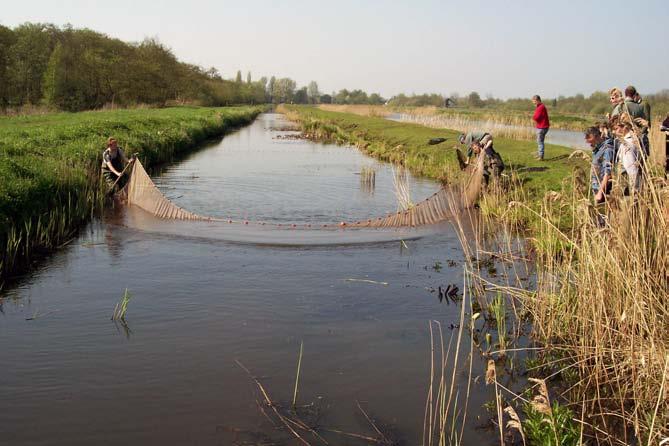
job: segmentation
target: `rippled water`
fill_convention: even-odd
[[[459,306],[440,301],[431,289],[452,283],[462,285],[462,256],[455,233],[448,224],[407,238],[358,240],[354,245],[296,243],[288,246],[254,243],[251,236],[235,244],[184,224],[166,230],[160,223],[143,217],[141,225],[121,210],[89,225],[78,238],[49,259],[40,269],[0,296],[0,348],[0,445],[136,445],[230,444],[243,430],[248,441],[278,434],[257,409],[257,389],[234,360],[239,360],[260,378],[276,402],[291,401],[300,341],[304,346],[298,402],[321,404],[324,426],[372,435],[368,424],[357,411],[356,400],[384,424],[392,425],[405,444],[419,444],[429,375],[429,319],[442,321],[447,339],[459,318]],[[285,124],[280,116],[267,114],[251,125],[201,150],[155,177],[158,185],[181,206],[203,214],[277,222],[336,222],[342,219],[359,219],[396,210],[391,169],[352,149],[303,141],[273,139],[283,133],[271,129]],[[467,441],[482,443],[495,438],[484,430],[474,429],[482,402],[490,396],[480,382],[474,385]],[[111,312],[126,288],[133,294],[127,314],[128,330],[110,320]],[[375,192],[362,191],[357,173],[366,164],[378,168]],[[410,189],[417,199],[430,194],[439,186],[429,181],[410,178]],[[330,444],[361,444],[335,436]]]

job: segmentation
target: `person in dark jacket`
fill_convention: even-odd
[[[536,108],[533,115],[533,119],[536,124],[536,129],[538,149],[537,158],[539,160],[544,160],[544,143],[546,135],[549,132],[550,124],[547,110],[544,104],[543,104],[539,95],[533,95],[532,101]]]
[[[125,178],[121,178],[125,167],[129,161],[122,149],[118,147],[116,139],[112,137],[110,137],[106,148],[103,153],[102,166],[102,175],[110,190],[115,186],[120,190],[125,184]]]

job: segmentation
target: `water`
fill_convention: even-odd
[[[454,231],[447,224],[399,241],[404,235],[356,240],[356,244],[331,244],[332,237],[346,231],[328,231],[330,244],[298,242],[311,231],[293,231],[291,244],[254,243],[251,236],[232,242],[184,224],[167,229],[145,216],[134,218],[132,212],[115,211],[88,226],[77,239],[54,255],[36,272],[0,296],[0,348],[0,445],[231,444],[236,435],[248,440],[278,435],[259,411],[257,388],[234,360],[239,360],[259,377],[276,402],[291,401],[300,341],[304,346],[298,403],[320,402],[325,415],[321,424],[332,428],[374,435],[356,407],[356,400],[383,423],[392,425],[405,444],[419,444],[429,375],[429,319],[441,320],[447,340],[459,318],[459,306],[440,301],[430,289],[453,283],[462,287],[462,254]],[[304,141],[272,139],[282,133],[270,129],[284,124],[280,115],[266,114],[249,126],[197,152],[155,178],[158,185],[182,207],[202,214],[276,222],[336,222],[343,219],[359,219],[395,210],[391,169],[352,149]],[[466,442],[493,443],[495,436],[476,428],[486,418],[479,407],[491,396],[480,380],[474,385]],[[126,287],[132,295],[125,328],[109,319]],[[355,173],[368,164],[378,168],[374,193],[364,192]],[[408,176],[415,199],[430,195],[439,185]],[[361,444],[333,435],[331,444]]]

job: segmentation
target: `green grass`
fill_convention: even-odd
[[[109,136],[114,136],[128,154],[137,153],[144,164],[149,166],[170,160],[208,138],[220,135],[230,129],[250,122],[263,109],[257,107],[205,108],[193,107],[162,108],[51,114],[0,118],[0,278],[25,267],[35,253],[57,247],[70,237],[82,223],[89,219],[94,211],[100,207],[104,196],[100,187],[100,172],[101,155]]]
[[[458,130],[434,129],[415,124],[395,122],[382,118],[327,111],[307,106],[286,106],[287,112],[300,121],[306,132],[342,143],[354,144],[370,155],[383,160],[403,164],[416,174],[448,183],[456,180],[458,168],[454,147],[457,143]],[[536,143],[495,137],[495,148],[501,155],[507,167],[507,173],[515,169],[519,180],[523,182],[531,198],[543,197],[544,193],[550,190],[560,190],[566,179],[570,179],[575,167],[584,165],[583,160],[568,160],[567,156],[573,151],[569,148],[546,144],[546,161],[535,161]],[[446,137],[447,141],[438,145],[429,145],[428,140],[436,137]],[[531,171],[538,168],[546,170],[540,171]]]

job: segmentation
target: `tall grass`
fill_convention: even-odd
[[[661,121],[657,121],[651,125],[649,137],[650,141],[651,149],[651,161],[656,164],[664,165],[665,161],[666,153],[666,145],[665,147],[667,137],[665,133],[660,131]]]
[[[384,106],[372,105],[355,105],[333,104],[322,104],[317,107],[323,110],[337,112],[350,113],[363,116],[382,117],[386,117],[393,113],[392,109]]]
[[[484,120],[469,115],[451,114],[440,114],[436,115],[405,113],[401,113],[398,118],[400,121],[418,124],[429,127],[436,128],[458,129],[462,132],[484,131],[489,132],[499,137],[523,140],[531,140],[535,138],[535,131],[529,124],[527,119],[516,117],[500,116],[494,117],[490,117]]]
[[[518,138],[533,138],[532,106],[529,102],[527,111],[510,110],[490,108],[441,108],[433,106],[410,107],[406,106],[358,105],[323,104],[318,106],[322,110],[355,114],[363,116],[378,117],[387,117],[398,114],[405,117],[407,121],[413,120],[419,124],[422,119],[429,123],[432,117],[435,123],[442,121],[448,124],[433,126],[446,128],[465,129],[473,123],[485,123],[495,129],[496,133],[505,131],[507,126],[519,126],[529,128],[530,132],[518,133]],[[580,131],[594,121],[605,118],[603,116],[559,113],[550,111],[551,127],[556,129]],[[453,126],[452,122],[460,126]],[[515,137],[511,133],[508,137]]]
[[[542,368],[554,384],[558,397],[567,401],[585,427],[583,435],[595,444],[657,444],[669,436],[669,276],[669,186],[659,178],[649,178],[643,192],[633,199],[623,196],[618,182],[610,201],[603,208],[592,205],[585,189],[575,180],[571,187],[547,196],[537,210],[509,198],[519,192],[499,192],[506,196],[508,205],[502,215],[488,216],[491,220],[481,225],[503,221],[514,222],[519,210],[538,219],[530,243],[537,269],[536,285],[530,288],[509,283],[494,288],[510,297],[521,310],[517,313],[531,315],[532,336],[537,342],[545,362]],[[462,239],[468,253],[485,251],[483,239]],[[472,276],[483,287],[491,287],[480,272]],[[499,247],[507,246],[505,256],[514,256],[510,246],[498,242]],[[566,218],[570,224],[561,224]]]
[[[138,153],[143,162],[148,165],[168,161],[201,141],[223,133],[231,128],[250,122],[262,109],[251,107],[229,108],[182,108],[143,110],[126,110],[5,117],[0,117],[0,215],[0,279],[28,267],[35,254],[58,247],[72,237],[79,225],[88,220],[104,201],[99,174],[102,153],[107,137],[114,135],[128,153]]]

